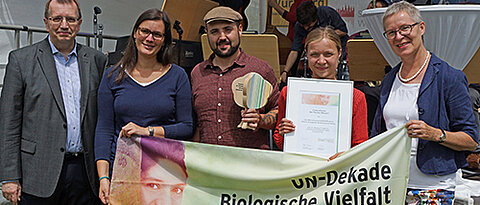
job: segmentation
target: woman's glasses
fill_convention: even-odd
[[[165,34],[159,32],[148,30],[150,29],[139,27],[138,29],[138,33],[139,33],[141,37],[146,38],[151,34],[152,34],[153,39],[156,40],[160,40],[164,38],[165,36]]]
[[[385,31],[383,34],[386,39],[391,40],[395,38],[397,34],[397,32],[404,36],[410,34],[414,26],[420,24],[420,22],[419,22],[412,24],[408,25],[404,25],[399,28],[395,30]]]

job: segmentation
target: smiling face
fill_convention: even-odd
[[[157,164],[142,172],[142,185],[141,189],[142,197],[142,204],[155,205],[180,205],[182,201],[183,193],[186,183],[187,178],[183,170],[179,165],[172,161],[167,159],[159,159]],[[171,174],[176,172],[178,175]]]
[[[142,22],[134,33],[135,43],[137,50],[138,55],[141,55],[147,57],[155,57],[161,49],[164,42],[164,38],[165,26],[162,20],[146,20]]]
[[[79,32],[82,21],[79,17],[77,5],[73,2],[61,4],[56,1],[51,1],[49,5],[49,16],[43,19],[46,29],[49,33],[52,43],[57,47],[63,44],[74,44],[76,35]],[[62,19],[58,22],[54,19]]]
[[[242,26],[234,22],[222,21],[215,21],[207,24],[207,34],[209,43],[211,48],[215,55],[221,58],[226,58],[231,56],[237,53],[240,45],[240,39],[242,30]]]
[[[312,71],[313,78],[322,79],[335,79],[337,66],[338,66],[338,61],[341,55],[341,48],[339,51],[335,42],[326,38],[321,38],[323,39],[310,42],[307,46],[307,53],[308,63],[309,67]]]
[[[402,58],[410,56],[415,55],[418,51],[423,45],[422,37],[425,31],[425,25],[423,21],[417,25],[413,26],[409,35],[401,35],[398,31],[393,39],[388,39],[388,42],[395,54]],[[403,26],[411,25],[416,23],[408,14],[407,12],[401,11],[388,17],[384,21],[384,28],[386,32],[396,30]]]

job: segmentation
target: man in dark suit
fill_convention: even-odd
[[[49,35],[46,39],[33,45],[13,51],[9,55],[0,102],[0,117],[1,171],[2,191],[5,198],[13,202],[21,200],[22,204],[96,204],[98,200],[94,193],[97,193],[98,179],[95,169],[93,147],[94,134],[97,116],[97,90],[107,59],[103,54],[93,49],[76,43],[75,38],[80,29],[82,21],[80,9],[77,0],[49,0],[46,5],[44,22]]]

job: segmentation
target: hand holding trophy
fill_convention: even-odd
[[[249,73],[236,79],[232,83],[232,91],[234,96],[234,100],[237,105],[246,109],[250,108],[257,109],[261,108],[266,105],[267,101],[273,90],[273,86],[259,74],[254,72]],[[242,121],[237,127],[244,129],[250,129],[255,130],[255,128],[249,126],[248,123]]]

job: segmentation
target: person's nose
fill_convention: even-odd
[[[221,31],[219,37],[221,39],[226,39],[227,34],[225,32]]]
[[[401,34],[400,31],[396,31],[394,39],[397,40],[399,40],[403,38],[405,36]]]
[[[321,54],[317,60],[317,63],[322,65],[326,64],[326,58],[322,55]]]
[[[151,42],[155,41],[154,36],[153,38],[153,33],[151,33],[147,35],[146,40]]]
[[[162,196],[160,200],[158,201],[157,201],[156,205],[170,205],[174,204],[172,200],[170,195],[169,190],[162,190],[162,192],[158,194]]]
[[[62,18],[61,22],[60,23],[60,28],[68,28],[69,26],[68,22],[67,22],[66,18]]]

